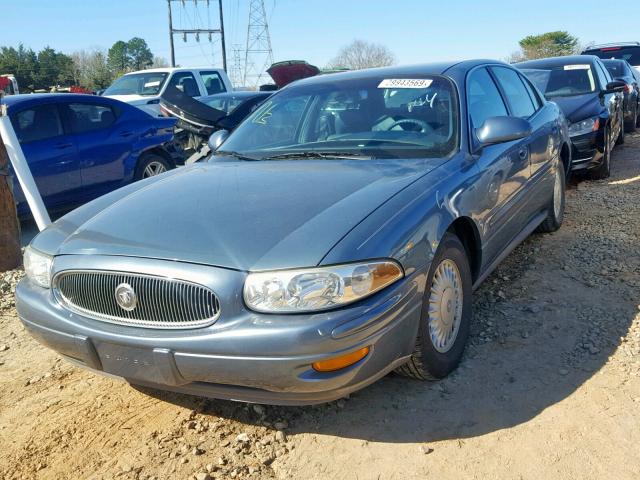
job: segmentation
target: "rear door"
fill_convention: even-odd
[[[55,103],[50,103],[9,112],[11,121],[39,191],[47,208],[59,207],[74,204],[80,200],[81,186],[81,176],[77,149],[72,136],[64,128],[59,109]],[[15,197],[21,214],[28,213],[24,195],[16,179],[15,184]]]
[[[132,144],[137,135],[137,130],[134,126],[126,125],[119,121],[120,113],[108,102],[102,102],[97,100],[67,102],[61,105],[67,123],[77,145],[84,200],[92,199],[121,186],[125,178],[125,162],[132,154]]]

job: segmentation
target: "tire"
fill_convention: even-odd
[[[565,203],[565,186],[566,177],[563,163],[559,160],[555,176],[553,194],[548,209],[548,215],[544,221],[538,226],[538,231],[544,233],[549,233],[558,230],[562,224],[564,215]]]
[[[590,172],[591,178],[596,179],[604,179],[609,177],[610,175],[611,150],[610,143],[610,130],[607,126],[604,135],[605,138],[604,143],[604,151],[600,166]]]
[[[435,254],[428,274],[416,344],[412,355],[408,362],[396,369],[399,374],[419,380],[434,380],[443,378],[455,369],[460,361],[467,341],[472,315],[472,278],[469,264],[464,247],[457,236],[446,232]],[[437,297],[446,308],[443,314],[448,323],[437,321],[442,317],[430,308]],[[432,337],[438,338],[438,332],[442,333],[446,336],[437,346]],[[458,288],[453,287],[452,278],[457,278]],[[439,327],[446,329],[438,331]]]
[[[632,115],[632,121],[628,122],[625,126],[627,133],[634,133],[637,127],[637,123],[638,109],[637,104],[636,104],[633,110]]]
[[[160,155],[153,153],[147,153],[142,156],[138,162],[134,176],[134,181],[136,181],[158,175],[172,169],[173,167],[170,162]]]
[[[620,131],[615,143],[616,147],[618,145],[623,145],[625,142],[625,136],[624,117],[622,113],[621,114]]]

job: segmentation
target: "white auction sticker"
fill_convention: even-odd
[[[588,70],[590,69],[590,65],[588,64],[576,64],[572,65],[566,65],[564,66],[564,70]]]
[[[378,88],[394,88],[417,89],[428,88],[432,84],[433,80],[431,79],[383,79],[378,86]]]
[[[146,88],[158,86],[160,85],[160,81],[158,80],[159,81],[154,81],[148,82],[144,84],[144,88]]]

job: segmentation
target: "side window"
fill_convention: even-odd
[[[600,89],[604,90],[607,84],[611,81],[610,78],[609,74],[605,70],[600,62],[596,61],[595,63],[596,69],[596,74],[598,78],[598,80],[600,84]]]
[[[21,111],[11,117],[12,123],[18,138],[21,143],[27,143],[56,137],[64,134],[62,124],[58,110],[55,105],[43,105]]]
[[[208,71],[201,71],[200,76],[205,86],[208,95],[211,95],[227,91],[222,81],[218,72],[214,71],[206,72]]]
[[[169,82],[169,87],[174,87],[181,91],[185,94],[191,97],[195,97],[200,96],[200,92],[195,78],[191,72],[175,72]]]
[[[485,68],[481,68],[472,72],[467,81],[467,99],[469,115],[474,128],[479,128],[487,118],[497,116],[507,116],[507,110],[500,94],[493,80]]]
[[[513,115],[522,118],[529,118],[536,110],[529,94],[518,73],[511,69],[502,67],[491,67],[494,73],[505,94]]]
[[[524,75],[520,75],[520,78],[524,84],[527,90],[534,105],[536,111],[540,109],[543,105],[543,102],[539,95],[534,88],[531,83]]]
[[[110,107],[101,105],[86,103],[72,103],[68,105],[69,121],[70,127],[72,132],[78,134],[108,128],[116,121],[116,116],[114,112]]]

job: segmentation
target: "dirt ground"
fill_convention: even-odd
[[[566,222],[557,234],[532,236],[476,291],[471,342],[459,370],[442,382],[422,383],[391,375],[347,399],[320,406],[292,408],[240,404],[151,391],[140,392],[124,383],[75,368],[30,338],[20,324],[10,300],[10,285],[21,272],[0,275],[0,475],[4,479],[121,479],[208,478],[377,479],[569,479],[640,479],[640,135],[633,135],[614,152],[612,177],[606,181],[577,181],[568,192]]]

